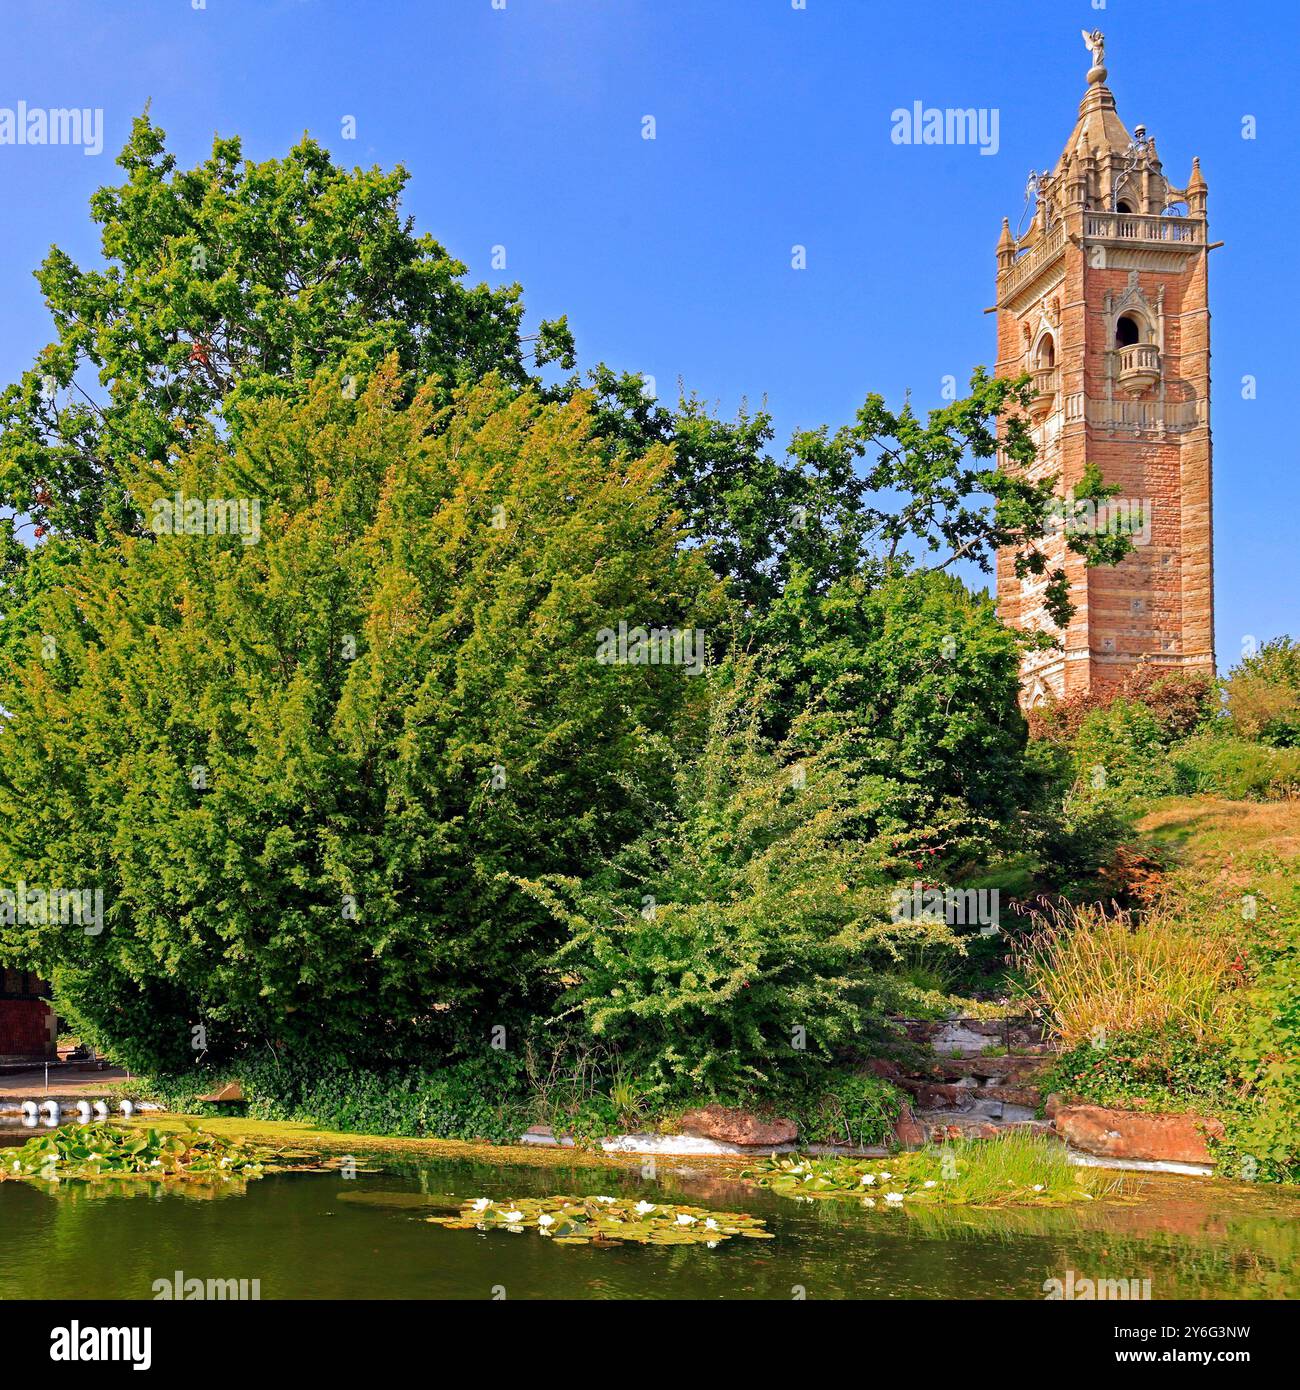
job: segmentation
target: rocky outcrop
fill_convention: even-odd
[[[1214,1118],[1188,1114],[1155,1114],[1117,1110],[1088,1105],[1059,1106],[1054,1115],[1056,1132],[1074,1147],[1100,1158],[1205,1164],[1213,1162],[1206,1138],[1221,1138],[1223,1133],[1222,1123]]]
[[[792,1143],[797,1136],[797,1126],[793,1121],[777,1118],[761,1118],[750,1112],[713,1104],[686,1113],[681,1118],[679,1127],[682,1133],[746,1147],[767,1147]]]

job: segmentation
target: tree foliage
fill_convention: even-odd
[[[322,368],[366,376],[393,353],[411,383],[440,378],[446,390],[494,372],[518,387],[530,381],[519,287],[466,286],[466,269],[429,235],[417,236],[399,207],[407,171],[343,170],[309,137],[278,159],[245,161],[239,138],[216,138],[209,159],[186,171],[165,148],[165,133],[144,115],[117,160],[126,180],[91,197],[91,216],[100,229],[103,268],[83,269],[55,246],[36,273],[57,333],[27,372],[0,397],[0,504],[30,515],[41,528],[94,536],[105,506],[121,525],[132,519],[124,495],[124,471],[133,457],[162,462],[170,449],[200,440],[217,422],[232,428],[258,399],[302,392]],[[543,325],[532,356],[571,361],[572,343],[562,323]]]
[[[116,548],[86,547],[59,587],[41,592],[18,620],[29,634],[26,660],[0,678],[0,882],[104,887],[106,930],[0,925],[0,950],[55,972],[78,1014],[114,1043],[175,1064],[202,1023],[212,1056],[233,1055],[261,1043],[348,1049],[355,1058],[417,1056],[514,1019],[530,998],[546,998],[555,923],[510,883],[510,876],[583,870],[642,830],[671,777],[662,739],[690,725],[699,685],[679,666],[598,664],[598,632],[619,622],[712,626],[721,596],[702,559],[681,545],[680,524],[660,483],[671,461],[664,449],[614,467],[595,442],[585,398],[548,406],[491,378],[442,407],[432,391],[403,408],[399,369],[391,362],[353,402],[329,373],[299,402],[272,399],[251,408],[237,447],[204,440],[166,467],[142,468],[132,480],[132,501],[147,516],[158,498],[261,498],[261,542],[236,535],[124,535]]]
[[[889,814],[890,782],[855,776],[833,747],[805,760],[768,744],[759,730],[763,693],[749,663],[742,661],[715,673],[708,738],[698,758],[678,762],[674,811],[596,876],[535,880],[525,885],[565,923],[569,937],[557,956],[571,984],[564,1003],[594,1035],[620,1050],[632,1071],[660,1096],[740,1096],[756,1087],[777,1088],[877,1027],[885,1011],[919,1002],[906,983],[885,970],[909,944],[957,945],[947,924],[926,918],[895,920],[891,893],[906,865],[895,840],[880,831]]]

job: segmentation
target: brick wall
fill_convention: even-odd
[[[22,999],[0,999],[0,1059],[51,1059],[56,1055],[51,1022],[52,1014],[49,1006],[40,1000]]]

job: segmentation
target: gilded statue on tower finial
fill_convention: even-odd
[[[1081,31],[1083,39],[1091,54],[1093,67],[1104,67],[1104,51],[1105,43],[1104,34],[1099,28],[1090,32],[1085,30]]]

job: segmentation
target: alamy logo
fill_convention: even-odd
[[[13,889],[0,886],[0,925],[80,925],[87,936],[96,936],[103,932],[104,905],[102,889],[33,887],[20,880]]]
[[[1000,146],[999,132],[1000,114],[999,108],[927,108],[917,99],[910,108],[897,108],[891,114],[891,141],[897,145],[979,145],[980,155],[996,155]]]
[[[952,925],[979,925],[986,936],[996,932],[999,921],[999,889],[957,889],[950,887],[925,886],[919,880],[908,886],[893,889],[891,904],[891,918],[896,923],[911,921],[939,921]]]
[[[171,1278],[160,1278],[151,1284],[155,1301],[256,1301],[261,1299],[260,1279],[216,1279],[186,1278],[181,1270],[177,1270]]]
[[[187,497],[179,490],[171,497],[160,497],[152,503],[151,529],[158,535],[238,535],[247,547],[260,542],[260,499],[204,499]]]
[[[148,1327],[84,1327],[75,1319],[69,1326],[54,1327],[51,1331],[50,1360],[91,1362],[110,1361],[131,1361],[134,1370],[148,1370],[152,1364],[151,1347],[152,1329]]]
[[[1135,547],[1150,544],[1153,503],[1149,498],[1112,498],[1098,501],[1068,497],[1055,499],[1046,511],[1048,529],[1076,536],[1128,535]]]
[[[597,633],[596,661],[601,664],[634,665],[674,665],[684,667],[688,675],[699,675],[704,672],[706,659],[706,633],[699,629],[629,627],[625,621],[620,621],[618,629],[604,628]]]
[[[103,108],[29,108],[25,101],[19,101],[14,108],[0,106],[0,145],[25,145],[36,146],[57,145],[82,146],[85,155],[99,155],[103,149]]]
[[[1067,1270],[1065,1280],[1053,1278],[1044,1281],[1042,1287],[1047,1301],[1138,1301],[1151,1299],[1151,1280],[1132,1278],[1106,1279],[1078,1278],[1073,1270]]]

